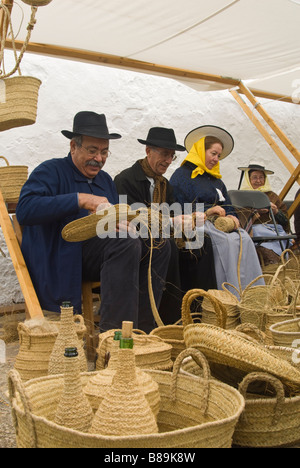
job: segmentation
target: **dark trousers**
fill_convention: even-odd
[[[122,328],[122,321],[132,321],[135,327],[148,333],[156,326],[153,315],[148,292],[149,240],[126,238],[108,238],[102,239],[95,237],[83,243],[83,279],[93,281],[101,281],[100,331]],[[161,243],[153,249],[152,266],[152,283],[154,298],[158,309],[162,297],[170,256],[170,245],[167,241]]]

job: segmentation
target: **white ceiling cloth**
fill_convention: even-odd
[[[253,88],[264,91],[278,93],[285,96],[292,96],[300,87],[300,1],[295,0],[131,0],[52,0],[51,4],[39,8],[37,14],[37,23],[32,33],[31,42],[112,55],[169,67],[243,80]],[[26,33],[27,21],[30,15],[30,7],[19,0],[13,9],[13,18],[14,30],[18,30],[21,19],[21,7],[25,16],[18,40],[24,40]],[[183,80],[183,82],[199,90],[222,89],[230,86],[193,79]]]

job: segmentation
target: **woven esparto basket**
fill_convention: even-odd
[[[300,342],[300,316],[299,318],[288,320],[274,324],[270,328],[273,337],[273,341],[276,346],[293,347],[295,340],[298,340],[298,345]]]
[[[188,308],[182,307],[182,319],[184,327],[184,338],[187,347],[199,349],[209,360],[215,363],[229,366],[249,373],[258,371],[271,373],[282,380],[286,384],[288,388],[300,390],[300,372],[287,362],[277,358],[258,343],[249,340],[232,330],[227,330],[208,324],[193,324],[191,316],[188,312]]]
[[[13,128],[22,126],[33,125],[36,121],[37,113],[38,95],[41,82],[40,80],[34,77],[22,76],[15,76],[13,77],[4,79],[5,87],[5,102],[0,102],[0,131],[4,131]]]
[[[60,322],[50,322],[56,327],[57,331],[52,333],[33,333],[31,329],[21,322],[18,326],[19,341],[20,345],[18,355],[17,355],[14,367],[19,373],[23,381],[28,381],[28,380],[49,375],[48,374],[49,361],[57,337],[60,324]],[[86,326],[80,321],[78,324],[78,316],[74,316],[75,325],[78,338],[82,341],[84,336],[86,333]]]
[[[136,366],[143,369],[166,370],[171,370],[173,366],[173,362],[171,356],[172,346],[169,344],[164,342],[160,337],[148,335],[140,330],[133,330],[134,350],[136,359]],[[120,330],[114,329],[107,332],[105,332],[99,335],[99,344],[97,350],[96,349],[98,357],[96,366],[97,370],[103,370],[106,366],[106,356],[111,350],[113,342],[113,338],[115,331],[122,331]]]
[[[239,389],[241,393],[245,398],[245,409],[236,427],[233,441],[235,445],[258,448],[263,447],[267,448],[285,446],[295,444],[300,442],[300,394],[291,398],[285,398],[284,388],[281,382],[273,376],[263,373],[248,374],[240,385]],[[276,392],[276,398],[264,398],[253,395],[247,397],[247,390],[250,383],[260,381],[271,385]]]
[[[171,355],[172,360],[175,361],[178,355],[186,348],[183,335],[183,326],[174,324],[175,325],[171,325],[161,326],[156,328],[150,332],[150,336],[155,336],[160,337],[163,341],[172,346]]]
[[[0,156],[0,159],[4,160],[6,164],[6,167],[0,167],[0,189],[4,198],[5,202],[10,203],[16,203],[18,202],[21,190],[26,181],[28,177],[28,166],[10,166],[8,160],[4,156]]]
[[[208,294],[214,297],[220,301],[226,309],[227,320],[226,321],[226,329],[235,329],[240,323],[240,319],[239,302],[238,298],[227,289],[226,286],[230,286],[234,288],[234,286],[224,282],[222,286],[223,290],[208,290]],[[216,325],[218,324],[218,320],[216,316],[215,308],[209,299],[210,298],[205,297],[202,304],[202,322],[205,323]]]
[[[232,437],[236,424],[244,409],[244,399],[238,391],[222,383],[211,380],[208,366],[204,357],[195,350],[185,350],[176,361],[173,373],[160,371],[147,371],[152,378],[158,383],[161,400],[161,410],[158,415],[159,434],[155,434],[120,437],[86,434],[59,426],[53,423],[55,412],[63,387],[63,376],[52,376],[33,380],[23,384],[16,371],[9,371],[9,389],[14,425],[16,432],[18,447],[47,448],[168,448],[230,448],[232,444]],[[182,375],[179,372],[182,360],[191,354],[205,367],[205,378],[201,379]],[[84,385],[93,373],[80,374]]]

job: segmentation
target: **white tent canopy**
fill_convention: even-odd
[[[267,97],[269,93],[275,93],[274,98],[287,96],[296,102],[300,86],[300,36],[299,32],[300,16],[299,0],[195,0],[132,0],[128,3],[123,0],[111,0],[107,2],[96,0],[53,0],[49,5],[39,8],[37,15],[37,23],[32,33],[29,51],[138,70],[173,77],[199,90],[222,89],[235,86],[241,80]],[[12,14],[15,33],[19,28],[22,18],[22,10],[25,17],[17,41],[23,41],[26,35],[26,20],[30,15],[30,7],[24,3],[15,3]]]

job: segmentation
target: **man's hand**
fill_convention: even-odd
[[[79,192],[78,199],[79,203],[79,207],[82,209],[86,209],[87,210],[92,214],[102,210],[106,209],[111,206],[111,205],[106,197],[102,197],[90,194],[80,193]]]
[[[224,217],[226,216],[226,212],[225,209],[218,205],[216,205],[206,211],[207,218],[208,217],[215,215],[222,216],[220,217]]]
[[[237,230],[240,226],[240,223],[238,218],[232,215],[228,215],[227,217],[233,219],[233,220],[235,224]]]

